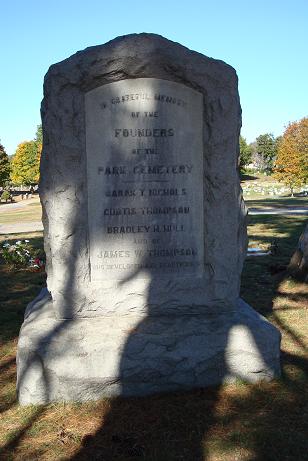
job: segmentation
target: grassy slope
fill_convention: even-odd
[[[42,212],[40,203],[38,201],[34,201],[21,208],[12,208],[10,211],[6,208],[2,210],[0,206],[0,224],[11,224],[21,222],[41,221]]]
[[[307,452],[307,382],[304,374],[307,367],[304,338],[307,333],[307,285],[296,283],[284,277],[283,266],[288,262],[306,219],[277,216],[250,216],[249,233],[255,243],[267,246],[275,236],[278,247],[278,255],[246,260],[243,274],[242,295],[248,302],[278,325],[282,333],[282,355],[283,375],[281,379],[267,384],[248,385],[238,384],[169,395],[160,395],[148,398],[104,400],[97,403],[19,407],[16,402],[15,391],[15,360],[16,340],[26,304],[32,299],[44,282],[44,274],[21,271],[11,274],[2,265],[0,275],[0,337],[1,341],[0,352],[0,445],[3,449],[0,459],[7,460],[126,460],[142,459],[157,461],[181,460],[190,461],[249,461],[300,460],[305,459]],[[40,234],[29,236],[35,245],[42,245]]]
[[[306,197],[300,197],[298,193],[295,194],[295,197],[292,197],[285,192],[283,195],[274,197],[269,195],[270,189],[274,189],[281,190],[283,187],[287,189],[285,185],[277,181],[271,176],[267,176],[257,173],[255,174],[241,174],[241,184],[243,188],[244,192],[245,199],[249,202],[255,200],[261,205],[264,200],[268,200],[278,204],[278,206],[283,206],[283,202],[286,204],[292,205],[301,204],[306,203],[307,206],[308,198]],[[257,188],[261,188],[264,189],[264,196],[260,191],[256,191]],[[278,200],[280,202],[275,202]]]

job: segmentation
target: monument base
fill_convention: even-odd
[[[19,401],[22,405],[47,403],[53,401],[79,401],[94,400],[104,397],[142,395],[168,391],[188,389],[235,381],[239,379],[249,382],[272,379],[280,374],[280,332],[241,299],[236,309],[223,310],[204,308],[204,314],[192,315],[136,318],[131,316],[119,317],[115,316],[90,319],[60,320],[55,317],[51,298],[45,289],[28,307],[19,337],[17,361],[17,384]]]

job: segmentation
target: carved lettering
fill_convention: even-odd
[[[86,123],[88,190],[88,205],[91,277],[93,281],[122,280],[131,277],[143,277],[145,273],[158,277],[201,276],[203,268],[203,152],[202,117],[203,103],[201,94],[181,84],[152,78],[117,81],[89,91],[86,95]]]

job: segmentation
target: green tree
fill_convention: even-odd
[[[0,142],[0,186],[4,187],[7,181],[9,181],[10,175],[10,164],[9,159],[2,144]]]
[[[278,152],[274,167],[274,177],[285,184],[290,188],[291,195],[293,196],[294,188],[308,183],[308,118],[304,118],[298,122],[290,123],[286,129],[278,144]]]
[[[239,162],[240,169],[241,171],[245,169],[246,166],[250,163],[251,163],[252,155],[252,151],[251,147],[247,144],[246,140],[244,137],[240,136],[239,140],[240,154],[240,164]]]
[[[267,133],[257,137],[256,141],[257,145],[256,148],[258,156],[263,160],[263,167],[265,171],[271,172],[273,168],[273,164],[277,154],[277,143],[275,138],[272,133]]]
[[[42,144],[43,140],[42,125],[40,124],[41,125],[37,125],[37,129],[34,141],[40,144]]]
[[[39,163],[41,151],[41,144],[35,141],[25,141],[18,146],[15,154],[12,159],[11,164],[11,179],[13,183],[17,185],[20,184],[29,185],[32,183],[37,183],[39,179]]]

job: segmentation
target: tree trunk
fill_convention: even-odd
[[[292,257],[288,266],[288,271],[291,276],[296,279],[304,282],[308,283],[308,223],[304,230],[299,239],[298,245]]]

